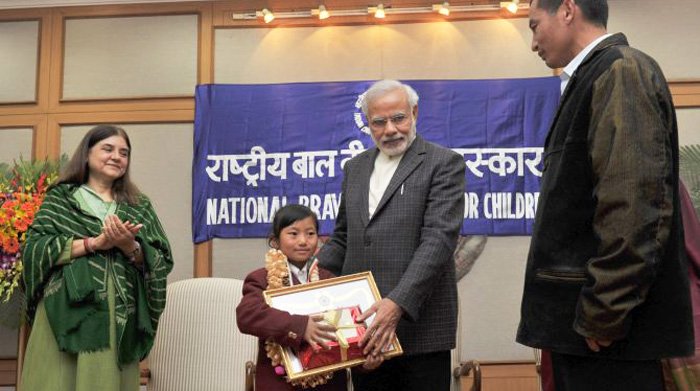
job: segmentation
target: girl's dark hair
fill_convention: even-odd
[[[285,228],[293,224],[298,221],[312,216],[317,232],[319,227],[317,215],[309,208],[303,205],[297,204],[291,204],[281,207],[275,214],[272,223],[272,228],[268,240],[268,245],[273,248],[273,242],[279,240],[281,231]]]
[[[114,136],[118,136],[123,137],[129,149],[129,163],[123,175],[112,183],[113,198],[118,202],[126,202],[133,205],[138,204],[139,200],[140,192],[136,186],[131,182],[129,173],[131,164],[131,146],[129,138],[127,134],[123,128],[113,125],[98,125],[89,130],[80,142],[70,160],[60,176],[53,186],[61,184],[71,184],[80,185],[84,184],[88,181],[89,175],[88,157],[90,149],[99,142],[107,138]]]

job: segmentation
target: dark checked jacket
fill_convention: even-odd
[[[693,331],[678,193],[678,142],[676,118],[671,96],[661,69],[652,58],[630,47],[622,33],[604,39],[585,59],[568,83],[546,141],[542,184],[527,266],[517,341],[523,344],[569,354],[606,356],[617,359],[639,360],[688,355],[693,352]],[[610,347],[594,354],[587,347],[583,336],[617,341]]]
[[[464,214],[465,165],[463,157],[447,149],[426,141],[418,135],[403,157],[372,217],[368,210],[369,182],[378,151],[376,147],[369,149],[351,160],[345,165],[341,202],[334,232],[327,244],[322,247],[318,257],[321,265],[333,272],[344,275],[366,271],[371,271],[382,296],[390,298],[405,311],[397,327],[397,335],[406,355],[448,350],[454,347],[458,309],[453,254]]]

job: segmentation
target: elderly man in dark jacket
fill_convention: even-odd
[[[375,315],[362,342],[365,352],[378,356],[394,334],[398,336],[405,354],[386,362],[370,373],[352,372],[356,391],[397,390],[405,391],[446,390],[450,387],[450,349],[455,347],[457,315],[457,292],[453,256],[464,212],[465,165],[463,157],[448,149],[426,141],[417,133],[418,95],[411,87],[394,80],[383,80],[374,84],[364,95],[363,111],[368,119],[372,137],[376,145],[349,161],[344,168],[343,191],[334,233],[318,255],[321,265],[334,273],[344,275],[370,270],[384,298],[367,310],[359,320]]]
[[[551,350],[556,390],[662,390],[660,358],[687,355],[693,353],[693,333],[678,191],[678,148],[676,116],[667,83],[657,63],[647,55],[630,47],[622,34],[609,35],[606,30],[608,8],[605,0],[532,0],[530,10],[530,27],[533,33],[532,49],[552,68],[563,68],[561,102],[546,141],[542,186],[528,261],[517,341],[526,345]]]

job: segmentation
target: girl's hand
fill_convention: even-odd
[[[313,349],[318,349],[319,346],[325,349],[331,349],[325,342],[331,341],[335,341],[336,339],[335,335],[336,327],[323,321],[323,315],[314,315],[308,317],[307,326],[304,335],[304,340],[311,345]]]

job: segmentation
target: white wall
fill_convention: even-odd
[[[679,130],[679,145],[700,144],[700,108],[685,108],[676,110]]]
[[[610,14],[608,28],[609,32],[624,32],[630,44],[644,51],[656,59],[668,79],[695,79],[700,78],[700,72],[697,65],[700,60],[700,37],[697,18],[700,13],[700,1],[694,0],[609,0]]]

